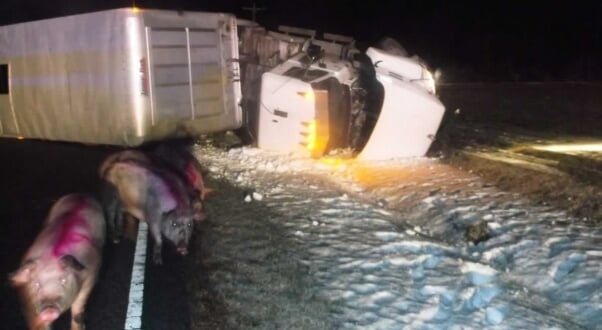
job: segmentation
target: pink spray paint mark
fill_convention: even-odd
[[[189,182],[195,185],[197,181],[197,175],[192,163],[189,163],[186,170],[186,173],[188,177]]]
[[[163,180],[165,179],[161,178],[164,183],[168,188],[169,192],[172,196],[176,202],[178,206],[179,207],[185,204],[184,202],[184,198],[175,185],[168,180]]]
[[[190,183],[197,188],[202,191],[204,188],[204,183],[203,179],[202,174],[198,172],[196,168],[192,162],[190,162],[187,167],[186,169],[186,173],[188,177]]]
[[[135,161],[129,160],[125,160],[118,163],[120,163],[133,168],[137,169],[141,169],[145,171],[149,172],[153,175],[164,184],[167,189],[167,193],[172,197],[178,207],[184,205],[184,196],[180,194],[178,189],[174,183],[170,182],[170,180],[166,180],[163,175],[159,172],[150,167],[145,166]]]
[[[53,257],[60,257],[72,251],[72,246],[83,241],[87,242],[92,245],[94,244],[88,235],[83,234],[77,231],[77,227],[88,227],[87,223],[80,213],[86,206],[86,201],[80,201],[75,208],[66,215],[67,219],[61,226],[58,237],[53,247],[52,251]]]

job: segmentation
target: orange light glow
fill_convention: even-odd
[[[334,167],[338,167],[344,165],[345,165],[350,162],[350,160],[346,160],[336,157],[325,157],[320,160],[325,164]]]
[[[302,96],[305,100],[313,102],[315,101],[315,95],[313,91],[308,91],[306,92],[297,92],[298,95]]]
[[[312,119],[307,126],[308,131],[307,134],[307,143],[306,148],[311,151],[313,151],[316,145],[317,132],[316,131],[316,121]]]
[[[135,13],[139,13],[141,10],[139,7],[133,6],[132,7],[132,12]]]
[[[22,136],[17,136],[18,141],[19,140],[23,140],[25,138]]]

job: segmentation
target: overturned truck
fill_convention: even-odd
[[[318,39],[315,31],[284,26],[277,31],[267,31],[253,22],[238,20],[230,14],[123,8],[10,25],[0,27],[0,136],[125,146],[137,146],[146,142],[179,137],[192,137],[231,130],[250,133],[245,136],[259,148],[303,152],[317,158],[336,150],[351,149],[359,159],[375,160],[424,155],[433,141],[445,110],[436,95],[433,77],[424,64],[394,47],[373,47],[362,53],[350,37],[325,33]]]
[[[264,37],[273,45],[266,60],[258,53],[257,60],[264,71],[251,93],[258,95],[246,120],[258,147],[283,151],[300,151],[317,158],[337,149],[351,149],[359,159],[378,160],[425,155],[435,137],[444,113],[444,107],[436,95],[435,82],[432,74],[420,60],[408,57],[401,47],[387,47],[395,42],[388,41],[380,48],[370,47],[364,54],[357,49],[352,38],[339,35],[324,33],[322,39],[316,39],[316,31],[280,26],[280,32],[268,32]],[[283,51],[290,52],[297,45],[298,52],[271,68],[266,69],[270,61]],[[252,84],[248,66],[245,84]],[[256,43],[258,47],[265,51],[266,46],[261,41]]]

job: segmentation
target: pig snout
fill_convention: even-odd
[[[38,315],[38,322],[45,325],[48,325],[55,321],[60,315],[60,311],[59,307],[55,304],[47,304],[43,305],[41,310]]]
[[[177,249],[176,249],[178,253],[184,256],[188,254],[188,250],[186,246],[186,242],[182,241],[180,241],[177,246]]]

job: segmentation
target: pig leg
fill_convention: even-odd
[[[150,232],[154,240],[153,255],[153,263],[156,265],[162,265],[162,235],[161,230],[162,214],[159,208],[160,202],[160,198],[155,192],[151,191],[146,199],[144,208],[145,212],[146,221],[149,227]]]
[[[162,239],[160,225],[160,219],[157,219],[152,222],[149,221],[149,228],[152,236],[154,240],[153,255],[153,261],[155,265],[162,265]]]
[[[111,184],[107,182],[103,182],[100,189],[101,199],[104,211],[108,229],[114,243],[118,243],[122,235],[122,216],[123,210],[117,189]]]
[[[81,330],[85,329],[84,314],[85,316],[85,305],[92,290],[94,286],[95,280],[96,280],[94,276],[89,276],[84,282],[80,291],[76,297],[71,307],[71,330]]]

